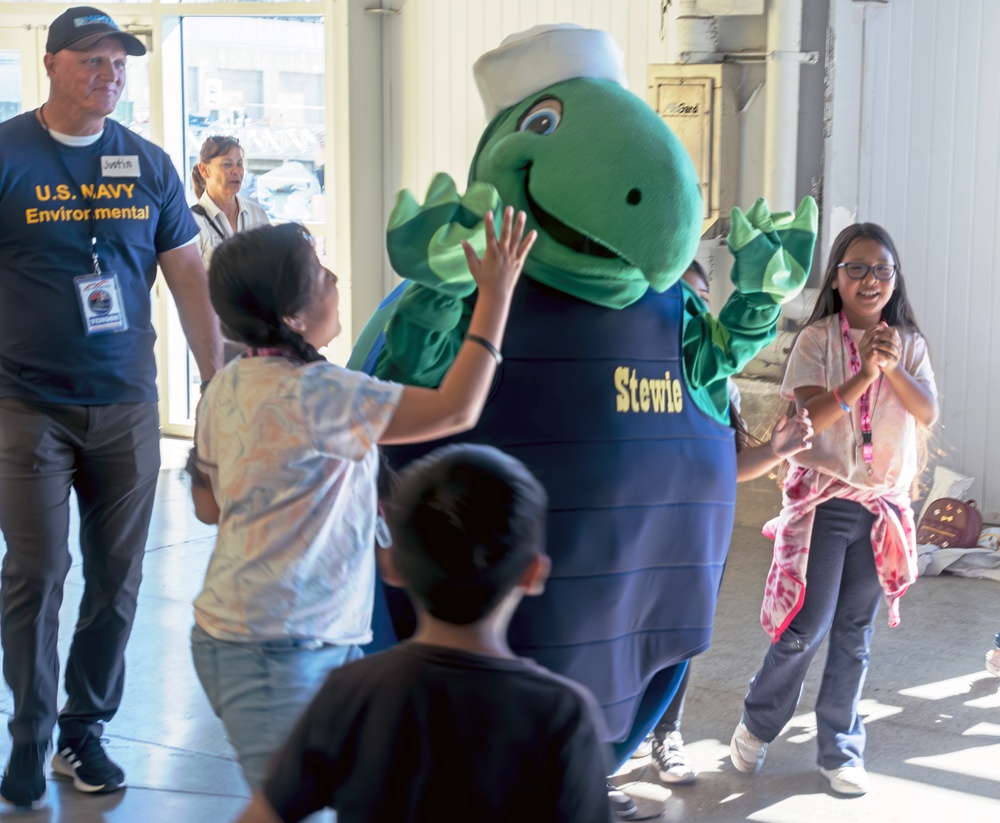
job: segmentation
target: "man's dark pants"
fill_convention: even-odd
[[[71,489],[76,492],[80,516],[80,540],[85,588],[66,668],[67,703],[58,717],[62,737],[78,740],[88,733],[98,736],[119,707],[124,683],[124,652],[133,621],[160,460],[158,419],[156,403],[85,406],[46,404],[4,396],[0,400],[0,526],[7,546],[0,573],[0,639],[4,649],[3,674],[14,695],[14,713],[8,725],[15,745],[50,740],[57,717],[59,663],[57,649],[58,617],[64,584],[71,562],[68,546]]]

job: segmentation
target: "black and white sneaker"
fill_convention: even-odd
[[[637,806],[630,796],[609,781],[606,783],[608,795],[609,803],[615,819],[624,820],[635,819],[639,814]]]
[[[44,766],[50,747],[50,741],[43,742],[13,745],[10,758],[0,783],[0,798],[18,811],[38,810],[45,807],[46,787]]]
[[[120,790],[126,787],[125,775],[122,769],[107,756],[98,738],[92,735],[88,735],[81,740],[65,740],[60,738],[58,750],[52,761],[53,770],[58,774],[73,779],[73,785],[79,791],[87,793],[108,793]]]
[[[655,737],[652,746],[652,759],[658,770],[660,779],[665,783],[685,785],[695,782],[696,776],[684,749],[683,740],[679,731],[667,733],[665,740],[661,741]]]

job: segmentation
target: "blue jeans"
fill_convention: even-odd
[[[296,722],[332,670],[363,656],[359,647],[326,645],[316,641],[289,638],[277,640],[249,642],[231,642],[216,640],[195,625],[191,634],[192,653],[195,669],[215,714],[222,720],[230,743],[235,750],[246,780],[252,791],[258,789],[267,775],[270,758],[280,750]]]
[[[793,715],[801,695],[803,682],[810,664],[825,636],[830,633],[829,649],[816,707],[819,766],[833,770],[845,766],[863,766],[865,730],[857,709],[870,658],[870,645],[875,617],[882,594],[875,567],[870,531],[875,517],[856,502],[836,499],[817,506],[807,567],[807,584],[803,606],[776,643],[771,644],[762,666],[752,680],[744,704],[744,722],[751,733],[768,742],[776,738]]]

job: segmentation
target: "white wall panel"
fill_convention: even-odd
[[[967,150],[971,161],[966,177],[956,176],[968,189],[967,197],[971,207],[966,255],[956,255],[955,268],[967,270],[970,282],[969,311],[965,331],[968,348],[967,363],[961,370],[966,376],[961,427],[965,436],[963,453],[977,459],[967,459],[966,465],[982,479],[983,495],[993,521],[1000,521],[1000,352],[1000,195],[1000,66],[997,37],[1000,32],[1000,5],[990,0],[983,0],[978,14],[964,24],[980,33],[973,48],[962,48],[961,79],[976,78],[970,87],[972,107],[964,111],[960,105],[956,125],[957,134],[965,132],[970,115],[976,124]]]
[[[391,135],[389,149],[398,155],[397,188],[408,187],[421,199],[434,173],[441,171],[451,174],[462,191],[477,141],[486,124],[481,103],[472,74],[472,64],[482,53],[498,46],[504,37],[537,24],[567,22],[610,31],[625,52],[630,87],[644,97],[648,62],[665,62],[666,48],[660,40],[659,3],[648,0],[497,0],[493,2],[469,2],[465,0],[407,0],[398,16],[387,18],[384,24],[389,27],[386,74],[392,99],[387,134]]]
[[[1000,270],[1000,83],[1000,52],[995,48],[1000,31],[1000,4],[990,0],[960,0],[946,4],[933,0],[909,0],[863,10],[863,80],[857,218],[884,224],[898,245],[905,268],[907,288],[919,322],[930,343],[942,401],[942,414],[938,429],[938,456],[944,463],[977,478],[973,490],[989,520],[1000,521],[1000,288],[996,285]],[[826,173],[851,173],[851,168],[832,166]]]

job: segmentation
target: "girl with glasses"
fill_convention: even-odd
[[[807,411],[813,426],[812,448],[793,455],[784,483],[782,512],[763,531],[775,540],[774,559],[767,579],[761,621],[773,642],[745,697],[743,715],[731,740],[731,759],[739,771],[753,773],[763,765],[767,747],[780,733],[796,709],[806,672],[823,639],[829,634],[829,650],[816,706],[818,765],[836,794],[863,795],[871,784],[864,763],[865,730],[857,709],[870,657],[870,643],[879,602],[886,599],[890,627],[899,624],[898,600],[917,576],[914,521],[908,493],[918,468],[917,425],[930,426],[938,416],[937,393],[927,345],[908,301],[896,246],[884,228],[868,222],[849,226],[836,238],[817,304],[790,352],[780,393],[800,412]]]

